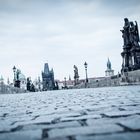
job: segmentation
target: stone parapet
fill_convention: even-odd
[[[26,91],[26,90],[14,87],[8,85],[0,84],[0,94],[4,94],[9,93],[7,94],[11,93],[9,94],[20,93],[25,93]]]
[[[140,83],[140,70],[138,70],[129,72],[128,73],[127,77],[128,75],[128,82],[133,83]]]
[[[105,77],[99,80],[95,80],[88,83],[87,84],[83,83],[80,84],[74,87],[75,88],[86,88],[84,87],[89,88],[104,87],[117,86],[132,85],[136,85],[140,84],[140,70],[134,70],[136,71],[126,72],[121,75],[117,75],[108,77]]]

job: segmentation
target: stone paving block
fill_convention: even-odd
[[[30,131],[26,131],[18,132],[20,131],[16,132],[4,133],[0,133],[0,140],[40,140],[42,136],[42,130],[33,130],[35,131],[31,130]]]
[[[127,132],[129,133],[122,133],[107,135],[100,135],[96,136],[98,135],[88,136],[77,136],[76,135],[75,140],[140,140],[140,133],[138,132],[133,133]]]
[[[51,117],[55,118],[58,117],[56,118],[65,117],[76,117],[81,116],[81,113],[79,112],[72,112],[68,111],[70,112],[57,112],[53,115],[48,115],[46,116],[51,116]]]
[[[93,107],[93,105],[87,108],[87,107],[85,108],[89,110],[87,111],[97,111],[102,110],[102,112],[105,108],[106,109],[110,108],[110,105],[106,104],[107,103],[101,104],[102,103],[95,105]]]
[[[13,125],[12,124],[11,128],[15,128],[19,126],[23,126],[37,124],[38,123],[42,124],[45,123],[43,124],[47,123],[46,124],[51,122],[46,122],[48,121],[45,122],[44,120],[40,121],[42,120],[34,121],[33,120],[29,121],[17,122]]]
[[[20,125],[25,125],[32,124],[36,124],[39,123],[37,124],[41,123],[39,124],[44,123],[51,123],[54,119],[53,117],[49,116],[41,116],[39,117],[34,120],[20,121],[22,122],[17,122],[12,126],[16,127]],[[56,119],[58,118],[54,118]]]
[[[50,138],[61,137],[68,136],[79,135],[94,134],[101,134],[108,133],[119,132],[123,131],[123,128],[117,125],[113,124],[111,125],[103,125],[91,127],[88,126],[82,127],[66,128],[62,129],[53,129],[49,131],[48,130],[48,135]]]
[[[132,119],[127,119],[119,122],[120,124],[129,128],[132,130],[140,130],[140,116],[138,116]]]
[[[67,137],[60,137],[58,138],[44,138],[41,140],[71,140]]]
[[[140,113],[140,110],[137,110],[133,111],[120,111],[116,112],[118,111],[112,112],[107,112],[103,114],[108,117],[113,117],[111,118],[116,117],[124,117],[122,116],[126,117],[125,116],[133,115],[139,113]]]
[[[0,120],[0,131],[9,131],[11,129],[10,124],[10,123],[11,122],[7,121]]]
[[[49,129],[56,128],[71,127],[76,127],[80,126],[80,123],[77,121],[71,121],[69,122],[61,122],[54,124],[47,124],[49,125],[45,124],[37,124],[27,125],[23,126],[22,130],[28,130],[43,129]]]
[[[66,117],[59,119],[62,121],[68,121],[79,120],[83,120],[91,118],[98,119],[96,118],[101,118],[101,115],[82,115],[84,116],[74,117]]]
[[[10,116],[7,118],[3,119],[3,121],[7,121],[12,125],[13,125],[17,122],[20,122],[31,121],[33,117],[28,116],[26,115],[27,116],[24,115],[22,116],[15,116],[17,117],[13,116],[15,117]]]
[[[110,118],[102,118],[100,119],[88,119],[86,122],[88,126],[93,126],[105,124],[114,124],[118,121],[120,120],[117,118],[114,119]]]
[[[87,113],[88,115],[99,114],[103,114],[107,112],[119,112],[120,111],[119,108],[115,107],[109,107],[107,108],[100,108],[97,110],[88,110]]]
[[[125,117],[112,118],[108,118],[94,119],[87,119],[86,121],[87,125],[91,126],[96,125],[109,124],[113,124],[118,123],[122,121],[128,120],[139,119],[140,117],[140,115],[134,115]]]
[[[60,118],[49,116],[41,116],[31,122],[36,123],[50,123],[55,120]]]
[[[125,110],[130,111],[136,110],[140,111],[140,105],[135,105],[137,106],[125,106],[119,107]]]

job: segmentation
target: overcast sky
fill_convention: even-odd
[[[44,68],[44,63],[48,62],[50,67],[54,69],[55,79],[59,79],[62,80],[70,75],[72,79],[74,74],[73,69],[73,65],[78,66],[80,78],[85,78],[84,62],[88,62],[88,77],[105,76],[106,64],[108,57],[109,57],[112,63],[112,67],[115,71],[116,74],[121,68],[122,59],[120,54],[122,50],[123,41],[120,29],[122,29],[124,23],[123,20],[126,16],[130,20],[137,21],[140,28],[140,1],[138,0],[64,0],[0,0],[0,73],[7,82],[7,78],[13,79],[13,73],[12,69],[14,65],[21,70],[26,77],[30,76],[34,79],[42,74],[40,73]]]

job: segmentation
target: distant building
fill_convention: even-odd
[[[43,88],[44,91],[49,90],[54,90],[55,88],[54,74],[53,69],[49,70],[49,68],[48,63],[45,63],[44,68],[44,72],[42,72],[42,76]]]
[[[25,75],[22,74],[20,69],[17,69],[14,65],[13,69],[14,75],[13,83],[14,87],[20,88],[26,90],[26,79]]]
[[[75,83],[75,81],[73,79],[72,81],[70,77],[68,80],[60,81],[58,79],[57,83],[58,81],[58,85],[59,89],[70,89],[74,87]]]
[[[24,74],[22,74],[20,69],[16,69],[16,67],[14,67],[14,71],[15,69],[14,74],[13,86],[16,87],[26,90],[26,78]]]
[[[0,80],[0,84],[4,84],[4,79],[1,75]]]
[[[19,78],[20,84],[20,88],[26,90],[26,79],[25,75],[20,72],[22,71],[19,71]]]
[[[111,67],[111,63],[109,59],[109,57],[107,63],[107,68],[105,72],[105,76],[107,77],[114,76],[114,69],[113,71]]]
[[[67,80],[69,81],[65,81],[67,82],[67,86],[68,88],[72,88],[74,86],[75,82],[74,80]]]
[[[63,89],[65,85],[64,81],[61,81],[57,80],[59,89]]]

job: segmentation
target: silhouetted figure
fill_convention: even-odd
[[[122,36],[124,40],[124,47],[128,47],[125,45],[129,45],[130,44],[129,33],[130,23],[128,19],[129,18],[124,18],[124,23],[125,21],[124,26],[122,31],[121,29],[121,31],[123,35]]]
[[[76,86],[79,82],[79,78],[78,69],[76,65],[74,65],[74,83]]]
[[[32,82],[30,90],[31,92],[35,92],[35,87],[33,83]]]
[[[130,42],[133,44],[131,45],[138,46],[139,46],[138,41],[139,43],[139,39],[138,26],[136,20],[135,22],[135,26],[133,22],[130,22],[130,26],[131,25],[129,30],[130,34]]]
[[[29,77],[27,79],[27,90],[30,91],[31,89],[31,81]]]

